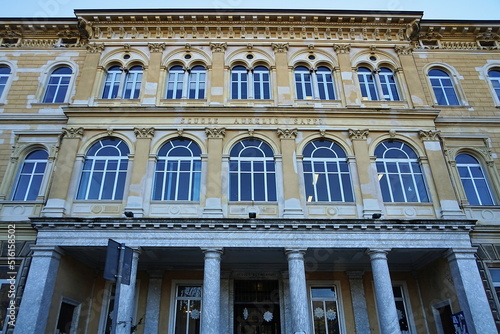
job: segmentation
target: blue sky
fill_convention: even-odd
[[[194,0],[187,1],[155,0],[138,1],[134,0],[106,1],[101,0],[4,0],[0,10],[0,17],[74,17],[73,9],[103,9],[116,8],[125,9],[148,8],[243,8],[304,9],[306,4],[308,9],[381,10],[424,11],[424,19],[455,19],[488,20],[500,20],[500,0],[470,0],[466,1],[460,0],[356,0],[352,1],[338,0],[317,0],[313,1],[295,0]]]

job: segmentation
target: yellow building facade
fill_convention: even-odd
[[[498,154],[500,150],[500,21],[425,20],[421,12],[286,10],[76,10],[74,19],[0,19],[0,196],[2,292],[1,333],[111,333],[114,324],[117,333],[219,334],[224,333],[296,334],[301,333],[454,333],[455,328],[467,326],[468,333],[497,333],[500,323],[498,292],[500,288],[500,186]],[[109,238],[131,248],[130,283],[119,288],[103,277]]]

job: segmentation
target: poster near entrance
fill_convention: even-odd
[[[460,312],[453,314],[452,317],[453,324],[455,328],[455,334],[469,334],[463,312]]]
[[[234,280],[234,334],[280,334],[281,330],[280,325],[279,284],[277,280]]]

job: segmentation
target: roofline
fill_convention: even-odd
[[[77,21],[76,17],[24,17],[0,17],[0,21],[21,21],[21,23],[24,21],[33,23],[32,22],[36,21],[41,22],[56,22],[60,21],[69,22],[77,22]]]
[[[500,24],[500,20],[475,20],[455,19],[423,19],[420,21],[422,25],[423,24],[468,24],[473,23],[492,24]]]

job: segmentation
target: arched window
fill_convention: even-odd
[[[409,146],[402,142],[394,140],[390,140],[380,143],[377,147],[375,151],[378,176],[384,202],[429,202],[429,198],[427,192],[421,167],[416,154]]]
[[[184,79],[185,73],[184,69],[180,66],[172,66],[169,71],[167,82],[166,99],[181,99],[182,97]]]
[[[123,96],[124,99],[138,99],[142,82],[143,70],[142,66],[133,66],[126,72],[125,80]]]
[[[40,189],[45,172],[48,158],[48,153],[44,150],[35,150],[27,155],[23,163],[20,168],[15,185],[12,197],[12,200],[17,201],[26,201],[35,200],[39,194]]]
[[[311,71],[304,66],[299,66],[295,68],[294,76],[295,78],[296,91],[297,99],[302,100],[309,99],[313,99],[313,93],[312,84]]]
[[[206,70],[202,65],[197,65],[192,68],[189,74],[188,79],[188,88],[189,92],[188,97],[190,99],[205,99],[206,81]]]
[[[125,142],[116,138],[107,138],[101,140],[90,147],[87,153],[82,172],[81,178],[77,195],[77,199],[86,200],[121,200],[123,196],[127,170],[129,149]]]
[[[306,145],[303,152],[303,159],[304,179],[307,202],[328,201],[352,202],[354,199],[352,185],[349,168],[347,161],[347,157],[343,149],[339,145],[332,141],[326,140],[315,140]]]
[[[235,66],[231,72],[231,99],[248,99],[248,72],[246,68],[242,66]]]
[[[397,85],[394,74],[392,70],[388,68],[382,67],[378,74],[378,79],[379,79],[382,91],[382,95],[385,100],[394,101],[400,101]]]
[[[103,89],[102,98],[105,99],[135,99],[139,98],[142,81],[143,71],[143,67],[139,65],[135,65],[128,69],[116,65],[109,68],[107,71]],[[123,78],[123,72],[125,72],[125,76]]]
[[[494,69],[495,70],[490,70],[488,73],[489,78],[492,85],[495,93],[499,102],[500,102],[500,70]]]
[[[334,100],[336,99],[334,87],[334,82],[332,73],[330,69],[321,65],[316,71],[316,74],[318,89],[319,98],[322,100]]]
[[[201,151],[198,145],[189,139],[179,138],[170,141],[163,145],[159,151],[155,171],[153,194],[153,200],[190,201],[199,201],[200,195],[201,165]]]
[[[493,205],[495,204],[489,184],[482,166],[476,158],[468,154],[460,154],[456,156],[456,164],[464,190],[466,194],[469,204],[474,205]]]
[[[7,83],[11,74],[11,69],[7,66],[0,65],[0,98],[2,98],[4,92],[7,85]]]
[[[371,70],[365,67],[360,67],[357,72],[363,99],[366,100],[379,100],[378,91],[375,80],[375,77]]]
[[[253,71],[253,91],[255,99],[270,99],[270,74],[268,69],[264,66],[257,66]]]
[[[102,97],[104,99],[115,99],[118,95],[121,79],[122,71],[120,66],[113,66],[108,69],[106,76]]]
[[[276,201],[276,184],[275,165],[273,152],[270,146],[264,142],[256,139],[247,139],[239,142],[230,150],[229,193],[229,197],[230,201]]]
[[[452,81],[449,75],[445,71],[438,69],[431,69],[428,73],[429,78],[433,89],[437,104],[440,105],[459,105],[459,103],[455,89]]]
[[[73,72],[71,68],[67,67],[59,67],[52,72],[49,78],[43,100],[44,103],[61,103],[65,102],[69,86]]]

